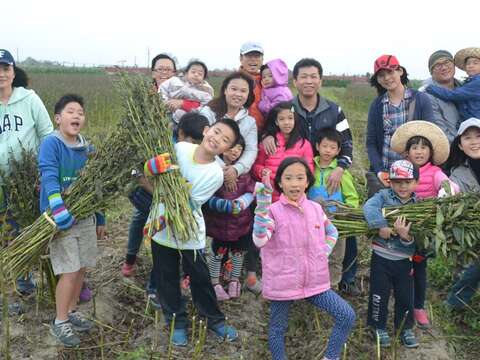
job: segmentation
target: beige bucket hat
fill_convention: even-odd
[[[480,60],[480,47],[469,47],[458,51],[455,55],[454,60],[455,65],[462,70],[465,71],[465,62],[467,58],[472,57],[479,58]]]
[[[407,143],[409,139],[415,136],[421,136],[427,138],[431,143],[433,147],[433,153],[432,162],[436,165],[442,165],[448,158],[450,150],[450,145],[448,139],[443,131],[436,125],[434,123],[422,120],[414,120],[406,123],[399,127],[394,133],[391,139],[391,147],[393,151],[401,154],[405,152]]]

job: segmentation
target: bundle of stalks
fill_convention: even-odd
[[[31,224],[37,219],[40,214],[39,207],[39,174],[36,153],[32,150],[25,149],[20,143],[22,150],[19,159],[16,159],[11,152],[9,158],[10,175],[0,171],[1,182],[5,191],[6,199],[10,215],[21,228],[25,227]]]
[[[130,173],[132,168],[137,167],[141,161],[134,146],[129,145],[129,135],[119,127],[119,131],[109,135],[104,142],[98,145],[96,151],[87,162],[78,180],[63,195],[66,206],[76,219],[83,219],[97,212],[104,212],[121,193],[123,188],[131,181]],[[57,232],[56,226],[48,213],[43,213],[32,224],[23,229],[22,233],[7,247],[0,251],[0,255],[4,268],[10,279],[14,279],[27,273],[34,266],[38,264],[40,257],[46,253],[49,241],[54,237]]]
[[[171,122],[160,96],[156,92],[152,91],[151,82],[140,76],[128,76],[123,73],[118,84],[126,110],[125,130],[130,134],[130,140],[138,150],[139,154],[145,159],[149,159],[159,154],[167,152],[171,154],[172,163],[177,163],[173,145],[173,135],[170,124]],[[178,170],[150,178],[154,189],[150,217],[152,221],[147,224],[149,238],[166,226],[174,233],[177,240],[184,241],[191,239],[195,236],[197,225],[190,206],[189,197],[189,187]],[[160,206],[161,203],[164,207],[164,213]]]
[[[408,222],[412,222],[411,232],[415,237],[417,244],[420,248],[430,250],[441,256],[455,258],[465,263],[478,258],[480,251],[480,194],[472,193],[468,193],[442,198],[433,198],[402,206],[394,206],[383,208],[383,214],[391,228],[398,216],[405,216]],[[340,236],[344,237],[364,235],[370,237],[378,234],[378,229],[369,229],[364,217],[362,208],[350,208],[336,202],[337,211],[331,215],[333,224],[337,227]]]

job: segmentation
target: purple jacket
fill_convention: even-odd
[[[275,59],[270,61],[266,64],[272,73],[274,84],[272,87],[267,88],[263,87],[261,94],[261,99],[258,105],[261,112],[266,116],[267,116],[271,109],[279,103],[285,101],[290,101],[293,97],[288,85],[288,68],[284,61],[280,59]]]
[[[205,204],[204,209],[204,215],[207,235],[221,241],[238,241],[243,236],[252,231],[253,219],[253,215],[250,208],[244,209],[238,215],[219,213],[209,208]],[[237,191],[228,193],[224,185],[214,194],[216,196],[224,199],[233,200],[246,193],[253,193],[255,184],[249,172],[237,177]]]

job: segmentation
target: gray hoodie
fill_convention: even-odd
[[[433,111],[434,117],[433,122],[442,129],[445,133],[451,144],[457,133],[458,128],[461,122],[460,115],[454,103],[452,102],[447,102],[430,94],[427,94],[431,100]],[[435,81],[431,77],[423,82],[422,86],[419,90],[425,93],[425,88],[429,85],[435,84],[433,85],[442,86]],[[455,79],[455,87],[461,86],[461,83]],[[423,119],[426,120],[431,120],[429,119]]]

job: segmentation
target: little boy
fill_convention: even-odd
[[[334,192],[330,192],[327,188],[327,180],[331,173],[337,166],[337,157],[341,150],[342,138],[340,133],[334,129],[327,128],[317,134],[315,146],[319,154],[314,158],[315,168],[315,182],[307,194],[309,199],[320,202],[330,201],[334,200],[345,204],[352,207],[359,207],[359,197],[354,185],[354,181],[351,174],[347,169],[343,173],[339,188]],[[340,286],[343,291],[351,295],[359,295],[360,291],[355,284],[355,277],[357,250],[355,237],[349,237],[348,239],[340,238],[338,239],[332,252],[329,257],[329,266],[330,280],[332,288],[337,288],[341,282]],[[345,265],[347,270],[342,279],[344,257],[347,257],[349,261]],[[336,206],[327,206],[326,210],[333,212],[336,210]]]
[[[476,47],[461,49],[455,55],[454,60],[456,66],[467,73],[468,77],[463,85],[453,89],[449,89],[434,85],[430,85],[424,90],[428,93],[445,101],[450,101],[455,103],[462,118],[462,122],[472,117],[476,118],[480,118],[480,48]]]
[[[175,149],[181,174],[191,184],[191,191],[190,200],[193,214],[198,224],[198,232],[194,238],[184,241],[179,240],[168,226],[164,227],[152,236],[151,242],[155,277],[157,284],[158,295],[167,324],[171,324],[174,313],[175,319],[172,343],[178,346],[184,346],[188,343],[187,332],[187,314],[184,302],[181,298],[179,265],[181,261],[184,272],[190,276],[190,284],[193,301],[202,316],[207,318],[209,329],[218,336],[229,341],[235,340],[238,336],[237,332],[233,327],[225,325],[225,317],[219,308],[214,289],[211,283],[207,263],[202,251],[206,246],[205,223],[202,212],[201,207],[223,184],[223,171],[215,157],[223,153],[228,149],[234,146],[240,136],[240,131],[236,122],[230,119],[221,119],[209,128],[204,130],[204,139],[199,145],[182,142],[176,144]],[[146,168],[154,175],[167,172],[172,170],[171,166],[163,154],[147,161]],[[161,170],[153,164],[167,164]],[[149,217],[146,227],[153,220]],[[158,205],[163,209],[163,204]]]
[[[77,222],[66,208],[61,195],[79,177],[79,171],[83,168],[92,149],[80,133],[86,123],[83,99],[77,95],[70,94],[62,97],[55,105],[55,122],[59,128],[41,142],[38,159],[41,178],[40,201],[40,212],[50,209],[54,220],[61,233],[50,242],[50,258],[54,274],[59,276],[56,292],[56,317],[50,327],[51,334],[66,347],[74,347],[79,345],[80,339],[72,330],[80,332],[88,330],[94,325],[80,313],[76,311],[77,303],[84,279],[86,267],[94,267],[96,263],[96,239],[104,236],[104,218],[99,214],[93,215]]]
[[[378,235],[373,239],[370,278],[370,289],[368,311],[368,325],[373,328],[381,346],[386,347],[390,346],[391,342],[386,328],[388,312],[388,303],[391,289],[393,288],[395,301],[394,325],[396,330],[400,330],[403,321],[403,329],[400,336],[402,343],[407,347],[412,348],[419,347],[412,328],[414,323],[413,316],[413,272],[412,257],[415,252],[415,243],[414,238],[410,231],[411,223],[407,223],[405,217],[397,217],[392,230],[382,212],[384,207],[394,205],[406,205],[417,201],[414,193],[419,177],[419,172],[409,160],[397,160],[391,166],[389,172],[390,188],[380,190],[364,204],[364,215],[369,227],[378,230]]]

